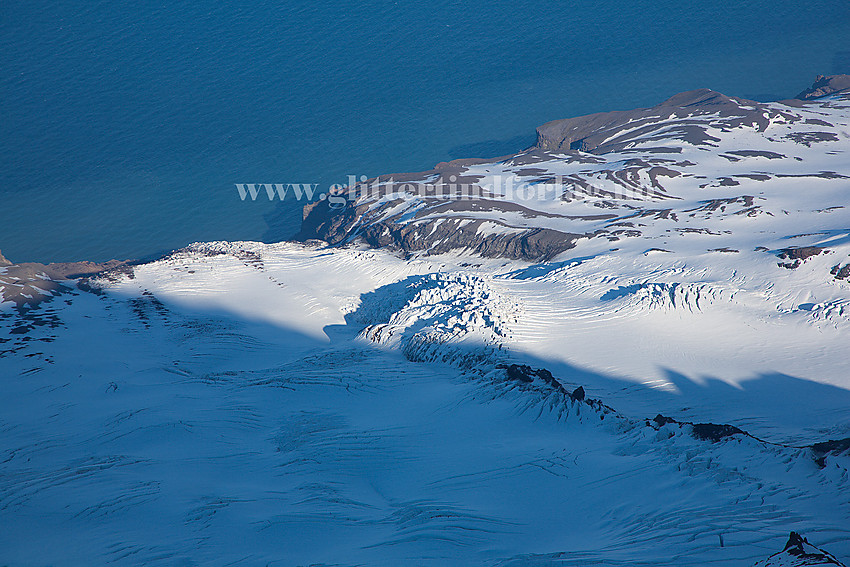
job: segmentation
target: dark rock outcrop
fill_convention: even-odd
[[[347,204],[342,210],[333,210],[325,200],[305,207],[305,216],[301,231],[295,238],[301,241],[317,239],[335,245],[358,239],[375,248],[384,248],[408,253],[425,252],[429,254],[438,254],[457,249],[469,250],[483,257],[499,257],[532,260],[547,260],[564,251],[574,247],[576,241],[584,235],[563,232],[546,228],[526,228],[494,234],[478,231],[484,221],[467,219],[463,217],[447,218],[440,217],[440,222],[431,221],[400,223],[394,218],[371,221],[379,214],[368,212],[368,205]],[[461,211],[475,206],[469,201],[450,202],[451,211]],[[445,202],[438,205],[448,209]]]
[[[6,264],[3,271],[0,275],[0,302],[13,302],[17,307],[32,306],[68,291],[69,287],[61,282],[66,280],[82,278],[127,266],[127,262],[111,260],[103,263],[87,262],[53,263],[47,265],[36,263]]]
[[[831,440],[815,443],[811,447],[816,464],[822,468],[826,466],[826,459],[828,455],[838,455],[850,453],[850,438],[843,438],[845,439]]]
[[[846,279],[850,278],[850,263],[843,265],[842,267],[839,263],[831,268],[830,272],[834,277],[836,279]]]
[[[648,423],[657,428],[670,424],[691,426],[691,433],[694,438],[715,443],[734,435],[749,435],[749,434],[735,426],[727,424],[697,423],[683,421],[679,421],[673,418],[665,416],[661,414],[658,414]]]
[[[507,379],[529,384],[533,382],[535,377],[539,378],[549,386],[576,402],[586,402],[590,405],[611,409],[606,406],[597,400],[586,399],[585,391],[582,386],[578,386],[574,391],[568,392],[561,383],[553,375],[550,371],[544,368],[535,369],[527,365],[510,364],[498,366],[505,370],[505,374]]]
[[[582,386],[578,386],[572,393],[571,395],[572,399],[576,400],[577,401],[582,401],[585,399],[586,395],[584,390]]]
[[[678,140],[699,144],[706,144],[716,140],[708,134],[695,117],[715,114],[727,120],[729,128],[755,124],[763,130],[770,121],[766,116],[776,112],[761,103],[733,98],[705,88],[678,94],[654,107],[627,111],[615,111],[553,121],[540,126],[537,130],[537,148],[550,151],[578,150],[584,152],[603,153],[625,149],[636,139],[649,134],[658,128],[659,121],[672,115],[680,120],[677,130],[665,136],[665,143]],[[619,136],[620,131],[626,132]]]
[[[798,94],[796,98],[802,100],[809,100],[818,98],[846,90],[850,89],[850,75],[833,75],[829,76],[819,75],[816,78],[812,86]]]
[[[842,563],[830,553],[809,543],[806,538],[796,532],[792,531],[783,550],[772,555],[766,560],[756,563],[755,567],[798,567],[818,565],[830,565],[844,567]]]
[[[659,426],[663,426],[672,423],[679,423],[675,419],[665,416],[661,414],[657,414],[655,418],[651,420]]]
[[[692,425],[692,432],[695,437],[702,440],[707,440],[713,442],[717,442],[727,437],[739,434],[745,434],[742,430],[737,427],[726,424],[698,423]]]
[[[807,247],[792,247],[781,249],[778,256],[783,259],[798,260],[805,260],[813,256],[820,255],[826,248],[814,246],[809,246]]]
[[[781,249],[778,254],[778,258],[789,261],[778,263],[778,266],[790,269],[796,269],[804,262],[811,257],[821,254],[826,248],[814,246],[806,247],[792,247]]]
[[[529,366],[525,365],[509,364],[505,369],[506,377],[510,380],[514,380],[527,383],[533,382],[534,378],[537,374],[537,372]]]

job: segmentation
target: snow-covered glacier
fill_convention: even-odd
[[[746,101],[704,90],[680,94],[655,107],[558,121],[539,127],[537,145],[516,155],[445,163],[428,172],[382,176],[351,188],[341,208],[327,198],[307,207],[299,243],[202,242],[143,264],[7,265],[0,267],[0,563],[12,565],[480,565],[485,566],[602,565],[836,565],[850,557],[850,77],[824,77],[796,99],[775,103]]]

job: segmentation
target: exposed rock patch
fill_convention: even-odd
[[[678,140],[698,145],[711,145],[720,140],[707,132],[693,117],[701,115],[716,114],[729,120],[728,127],[732,128],[745,124],[749,125],[756,124],[760,130],[766,128],[771,110],[761,103],[732,98],[708,89],[699,89],[678,94],[652,108],[610,112],[549,122],[537,129],[538,139],[536,147],[550,151],[577,150],[585,152],[601,153],[626,149],[635,139],[648,136],[659,129],[658,122],[673,116],[679,120],[676,129],[668,131],[665,141]]]
[[[715,443],[732,436],[737,435],[750,435],[735,426],[727,424],[697,423],[683,421],[679,421],[673,418],[659,414],[650,421],[657,427],[662,427],[669,424],[684,425],[690,426],[692,436],[700,440],[709,441]]]
[[[839,263],[831,268],[830,272],[834,277],[836,279],[846,279],[850,278],[850,263],[841,266]]]
[[[822,247],[812,246],[806,247],[792,247],[781,249],[778,254],[778,258],[789,261],[782,263],[778,263],[779,266],[789,269],[795,269],[799,267],[801,263],[814,256],[821,254],[826,249]]]
[[[824,565],[845,566],[838,559],[828,552],[810,544],[806,538],[796,532],[792,531],[783,550],[772,555],[767,559],[758,563],[753,567],[799,567],[817,565]]]
[[[812,86],[798,94],[796,98],[802,100],[809,100],[819,98],[845,90],[850,89],[850,75],[832,75],[830,76],[818,75],[815,80]]]
[[[18,307],[26,305],[32,306],[69,290],[68,286],[62,282],[102,273],[128,266],[126,262],[112,260],[104,263],[84,262],[58,263],[45,264],[36,263],[6,264],[0,267],[0,302],[12,302]]]

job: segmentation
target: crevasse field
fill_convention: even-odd
[[[537,185],[558,180],[558,199],[511,201],[493,192],[473,204],[402,192],[389,180],[341,214],[304,220],[327,242],[200,242],[154,261],[75,280],[14,276],[14,265],[2,269],[0,448],[0,561],[12,565],[439,565],[526,566],[611,565],[750,566],[781,550],[792,529],[843,560],[850,556],[850,361],[847,348],[850,331],[850,99],[843,93],[808,102],[759,104],[699,90],[636,114],[612,116],[590,126],[579,144],[570,137],[574,122],[541,126],[537,147],[499,160],[445,163],[419,177],[431,183],[447,172],[489,188],[494,174]]]

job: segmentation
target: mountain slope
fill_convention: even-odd
[[[537,148],[496,160],[468,160],[439,165],[433,172],[383,177],[359,187],[342,209],[327,199],[307,209],[301,243],[201,242],[149,263],[100,266],[0,265],[0,550],[9,565],[511,565],[777,565],[834,564],[850,557],[850,362],[845,355],[850,322],[850,98],[840,78],[826,78],[796,102],[757,104],[703,90],[678,95],[654,108],[557,121],[540,127]],[[821,551],[796,534],[804,534],[835,555]]]
[[[335,201],[325,199],[306,209],[301,239],[319,238],[333,244],[355,240],[412,253],[440,253],[461,248],[482,255],[535,260],[552,258],[581,242],[584,247],[623,246],[655,247],[691,253],[695,250],[750,251],[758,245],[772,249],[831,241],[848,226],[846,195],[850,180],[847,151],[850,128],[850,95],[846,89],[815,100],[762,103],[736,99],[704,89],[677,95],[655,107],[625,112],[613,112],[551,122],[538,128],[538,145],[524,152],[495,160],[459,160],[437,165],[434,170],[417,174],[387,175],[351,187]],[[824,233],[792,242],[785,242],[815,228]],[[840,86],[842,76],[831,81]]]

